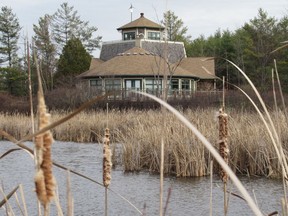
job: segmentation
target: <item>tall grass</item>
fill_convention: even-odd
[[[162,125],[161,111],[157,110],[140,111],[136,110],[123,111],[111,110],[109,113],[110,140],[114,143],[121,143],[123,146],[122,160],[125,171],[132,171],[149,170],[147,171],[158,173],[160,168],[160,149],[161,137],[164,137],[165,147],[165,151],[164,174],[171,174],[179,177],[192,176],[201,176],[208,175],[211,157],[191,131],[178,122],[172,114],[166,113],[166,124]],[[271,141],[258,115],[253,112],[246,112],[233,109],[225,109],[229,115],[229,127],[230,165],[233,170],[239,174],[245,174],[274,177],[279,175],[281,171],[275,151],[271,145]],[[67,122],[56,127],[52,130],[53,136],[56,140],[81,142],[102,142],[103,130],[106,126],[107,118],[105,110],[97,112],[84,112],[79,114]],[[217,116],[214,109],[208,108],[206,109],[190,109],[182,111],[183,115],[199,129],[211,143],[217,144],[218,140],[217,121]],[[18,139],[29,133],[31,129],[29,117],[20,114],[12,115],[0,114],[0,127],[4,130],[12,134]],[[288,139],[288,128],[284,113],[280,112],[272,112],[272,118],[277,119],[277,125],[284,149],[287,149]],[[51,121],[53,122],[67,114],[66,112],[52,112],[52,117]]]

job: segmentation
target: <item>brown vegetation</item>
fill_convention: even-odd
[[[201,176],[209,174],[210,155],[193,133],[179,122],[172,114],[165,114],[166,125],[162,125],[164,116],[160,110],[151,110],[145,111],[133,110],[125,111],[111,110],[108,117],[110,132],[110,140],[114,143],[120,143],[123,145],[122,152],[122,160],[125,171],[134,171],[147,170],[158,173],[160,168],[160,150],[161,138],[164,138],[165,148],[165,152],[164,173],[179,176]],[[241,174],[272,176],[279,174],[280,168],[276,154],[272,146],[271,141],[258,115],[253,112],[247,112],[231,109],[226,111],[229,115],[229,125],[230,165],[232,169]],[[82,142],[96,142],[101,143],[103,131],[106,126],[107,118],[105,111],[94,112],[83,112],[66,122],[58,126],[52,130],[53,136],[56,140]],[[216,109],[206,108],[208,109],[188,109],[183,112],[184,116],[197,127],[210,142],[215,144],[215,148],[217,148],[218,128],[217,122]],[[10,115],[1,113],[0,116],[0,127],[9,133],[14,135],[18,139],[31,132],[31,127],[29,121],[29,117],[20,114]],[[279,112],[273,114],[278,119],[276,123],[283,143],[284,150],[286,150],[288,142],[288,131],[287,122],[283,113]],[[56,121],[68,113],[66,112],[52,112],[52,122]]]

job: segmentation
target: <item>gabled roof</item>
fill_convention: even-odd
[[[169,69],[168,69],[164,59],[153,53],[145,50],[139,47],[135,47],[123,53],[120,53],[115,57],[107,61],[97,65],[97,67],[91,69],[85,72],[77,77],[84,78],[88,78],[100,76],[106,77],[113,76],[119,76],[123,77],[128,76],[154,76],[158,75],[163,76],[165,72],[169,75]],[[201,77],[208,79],[212,77],[205,76],[207,74],[202,67],[202,62],[199,58],[190,61],[185,58],[183,60],[183,65],[188,67],[186,68],[182,68],[182,61],[179,65],[173,64],[169,64],[170,70],[173,71],[173,76],[188,77],[192,77],[199,78],[201,73],[206,73]],[[207,65],[208,69],[212,69],[214,67],[214,63]],[[195,65],[190,65],[193,61]]]
[[[144,13],[139,14],[141,15],[140,18],[137,19],[121,27],[117,28],[118,32],[120,30],[132,29],[137,28],[147,28],[151,29],[164,30],[164,27],[144,17]]]

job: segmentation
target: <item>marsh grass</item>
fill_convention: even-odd
[[[151,172],[159,173],[160,165],[160,152],[161,134],[164,139],[165,145],[165,150],[164,173],[181,177],[188,176],[204,176],[209,174],[210,156],[193,133],[176,120],[174,116],[168,113],[166,116],[166,125],[161,124],[161,111],[157,110],[142,111],[136,110],[125,111],[111,110],[109,113],[109,127],[111,132],[110,139],[112,143],[122,143],[122,162],[125,171],[134,171],[147,170]],[[271,145],[271,141],[258,115],[254,112],[245,112],[226,108],[229,120],[230,164],[231,168],[238,174],[247,174],[253,176],[264,176],[275,177],[280,175],[281,171],[275,151]],[[103,130],[106,126],[106,112],[101,111],[97,112],[82,112],[75,118],[58,126],[52,130],[54,139],[65,141],[88,142],[94,141],[102,143]],[[211,143],[218,143],[217,119],[217,115],[214,109],[208,108],[194,110],[190,109],[182,111],[183,115],[199,128]],[[30,120],[28,116],[17,114],[15,118],[13,115],[0,114],[0,127],[16,136],[25,135],[30,131],[29,122]],[[273,119],[277,119],[276,124],[285,150],[288,146],[288,128],[284,113],[280,111],[270,113]],[[51,121],[53,122],[63,117],[67,112],[52,112],[51,117]],[[215,163],[214,169],[216,173],[218,169]],[[10,119],[16,119],[12,122]]]

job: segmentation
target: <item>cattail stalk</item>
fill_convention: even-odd
[[[31,118],[32,134],[36,133],[35,132],[35,123],[34,118],[33,101],[32,86],[31,75],[30,58],[30,51],[28,37],[27,38],[27,58],[28,76],[28,81],[29,93],[30,111]],[[41,205],[39,201],[37,201],[38,215],[39,216],[41,216]],[[37,164],[37,160],[35,156],[34,159],[35,165]],[[34,150],[34,155],[36,155],[35,148]],[[34,141],[34,136],[32,139],[33,143]]]
[[[67,216],[73,216],[73,203],[72,199],[71,186],[70,171],[68,169],[67,174]]]
[[[55,187],[56,183],[52,171],[51,146],[53,142],[52,134],[49,130],[36,136],[34,140],[35,147],[36,161],[36,173],[34,179],[35,184],[36,192],[38,199],[44,208],[44,215],[49,215],[49,204],[55,196]],[[41,79],[40,72],[36,55],[34,51],[34,56],[37,70],[38,82],[39,87],[38,90],[38,130],[42,129],[50,124],[50,115],[47,111],[43,92]]]
[[[112,166],[111,157],[112,155],[110,147],[110,135],[109,130],[107,127],[105,130],[104,144],[103,151],[103,183],[105,187],[108,187],[110,185],[111,177],[111,170]]]
[[[21,197],[24,208],[24,216],[28,216],[28,213],[25,199],[24,194],[24,192],[22,184],[19,185],[20,193]]]
[[[51,146],[53,142],[53,138],[50,131],[47,131],[35,137],[36,161],[37,161],[36,168],[36,174],[34,179],[35,181],[36,191],[38,199],[45,208],[47,207],[50,202],[54,197],[55,193],[55,181],[52,172]],[[39,97],[38,105],[39,119],[39,130],[40,130],[50,124],[50,115],[47,113],[44,98]]]
[[[213,160],[211,160],[210,163],[210,211],[209,213],[211,213],[208,215],[212,216],[213,214]]]
[[[111,162],[112,155],[110,147],[110,137],[109,128],[106,128],[105,131],[104,143],[103,150],[103,184],[105,187],[105,215],[107,215],[108,209],[108,192],[107,190],[109,186],[111,181],[111,177],[112,161]]]
[[[218,120],[219,118],[219,142],[218,140],[219,146],[219,153],[227,165],[228,165],[229,161],[229,149],[227,140],[228,136],[228,116],[224,111],[222,108],[219,111]],[[219,169],[219,173],[220,177],[224,184],[224,213],[226,216],[228,207],[227,204],[227,197],[226,190],[228,179],[228,175],[226,171],[221,167]]]
[[[228,115],[221,109],[220,108],[218,117],[219,121],[219,142],[218,140],[219,146],[219,153],[220,155],[224,160],[228,165],[229,159],[229,151],[227,139],[228,135],[228,126],[227,128],[228,122]],[[219,172],[221,180],[225,183],[228,181],[228,176],[226,172],[220,167],[220,172]]]
[[[161,150],[160,167],[160,216],[164,215],[163,214],[163,189],[164,173],[164,141],[162,137],[161,139]]]

